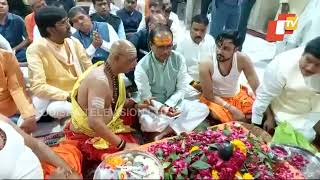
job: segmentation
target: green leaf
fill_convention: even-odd
[[[188,176],[188,170],[189,169],[185,168],[184,169],[181,173],[186,176]]]
[[[192,158],[193,157],[189,156],[184,160],[189,164],[190,164],[192,160]]]
[[[203,154],[200,159],[201,161],[206,162],[208,161],[208,159],[206,155],[204,154]]]
[[[155,156],[162,157],[163,157],[163,151],[160,149],[158,149],[155,154],[157,155]]]
[[[180,157],[175,153],[171,153],[169,156],[169,160],[170,158],[173,162],[174,161]]]
[[[170,162],[164,162],[162,165],[164,169],[168,168],[171,164]]]
[[[258,179],[260,177],[261,173],[260,172],[256,172],[254,176],[254,179]]]
[[[165,172],[164,177],[165,180],[173,180],[173,174],[169,172]]]
[[[177,175],[177,179],[180,179],[178,180],[183,179],[185,178],[180,174],[180,173]]]
[[[219,127],[215,126],[211,128],[213,130],[211,131],[216,131],[218,128]]]
[[[212,150],[217,150],[218,148],[217,144],[215,143],[213,144],[208,144],[209,149]]]
[[[211,167],[209,164],[200,160],[199,160],[195,162],[190,165],[191,167],[197,169],[198,170],[207,169]]]
[[[231,133],[229,129],[224,129],[223,131],[224,135],[229,136]]]
[[[191,155],[192,158],[199,155],[203,154],[203,151],[201,150],[196,150],[192,152]]]

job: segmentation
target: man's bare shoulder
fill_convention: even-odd
[[[201,71],[205,70],[209,70],[211,71],[213,66],[213,62],[212,61],[213,57],[212,56],[208,56],[204,58],[200,61],[199,67],[200,71],[203,70]]]
[[[109,88],[109,84],[108,79],[104,72],[102,67],[100,65],[99,67],[95,67],[88,75],[85,80],[85,82],[88,86],[88,88],[93,89],[100,89]]]
[[[238,62],[243,63],[251,62],[252,61],[250,57],[246,54],[242,52],[237,52],[237,56]]]

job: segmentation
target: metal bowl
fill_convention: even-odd
[[[152,154],[151,153],[137,150],[126,150],[128,151],[123,151],[116,153],[108,155],[105,159],[106,160],[115,156],[125,156],[129,154],[130,154],[134,157],[139,156],[141,156],[149,158],[153,161],[154,161],[157,166],[159,170],[159,175],[158,179],[163,179],[164,175],[164,170],[162,164],[157,157],[156,157]],[[102,161],[95,171],[94,178],[92,179],[105,179],[109,177],[105,177],[106,173],[105,171],[108,171],[108,167],[106,170],[106,166],[105,161]],[[127,179],[140,179],[142,178],[132,177],[130,178]]]
[[[272,143],[271,148],[275,146],[284,148],[289,154],[284,160],[289,159],[292,155],[297,154],[302,155],[308,162],[301,172],[302,172],[306,179],[320,179],[320,158],[315,155],[309,151],[299,147],[291,145],[281,144],[273,144]]]

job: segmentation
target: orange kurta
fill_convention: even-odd
[[[8,117],[12,116],[19,112],[20,112],[23,118],[28,118],[35,115],[35,111],[31,102],[28,97],[26,92],[24,79],[17,60],[13,54],[7,51],[0,49],[0,113]]]
[[[236,96],[232,97],[222,97],[222,99],[231,105],[234,106],[240,110],[246,115],[251,115],[252,113],[252,107],[254,100],[248,93],[248,89],[246,87],[242,86],[241,87],[240,91]],[[217,115],[220,121],[224,123],[229,122],[233,120],[232,115],[226,108],[208,100],[203,96],[200,96],[200,101],[208,106],[210,110],[211,111],[216,115]]]
[[[28,36],[29,40],[32,41],[33,41],[33,31],[36,24],[35,21],[35,14],[33,11],[32,13],[26,16],[25,19],[25,23]]]
[[[74,142],[66,140],[67,141],[64,141],[60,142],[58,146],[50,148],[60,157],[74,170],[81,176],[82,176],[82,160],[83,158],[81,153],[79,149],[74,144]],[[55,171],[56,167],[44,162],[42,162],[42,166],[44,174],[44,179],[48,179],[49,176]]]

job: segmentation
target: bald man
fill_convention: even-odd
[[[71,123],[67,127],[65,132],[68,139],[77,140],[79,147],[83,152],[85,158],[93,160],[99,160],[104,153],[113,153],[124,149],[128,149],[137,146],[135,138],[131,134],[132,130],[127,122],[130,116],[130,113],[124,113],[123,108],[140,108],[144,106],[135,104],[126,99],[125,86],[120,74],[125,73],[133,69],[137,62],[137,55],[136,50],[133,44],[126,40],[120,40],[113,43],[111,47],[108,59],[104,62],[98,62],[86,71],[79,79],[75,85],[71,94],[72,110]]]
[[[33,31],[36,24],[35,19],[35,12],[40,9],[47,6],[45,0],[28,0],[28,3],[30,7],[31,7],[33,12],[26,16],[25,19],[26,28],[29,40],[32,42],[33,40]]]

